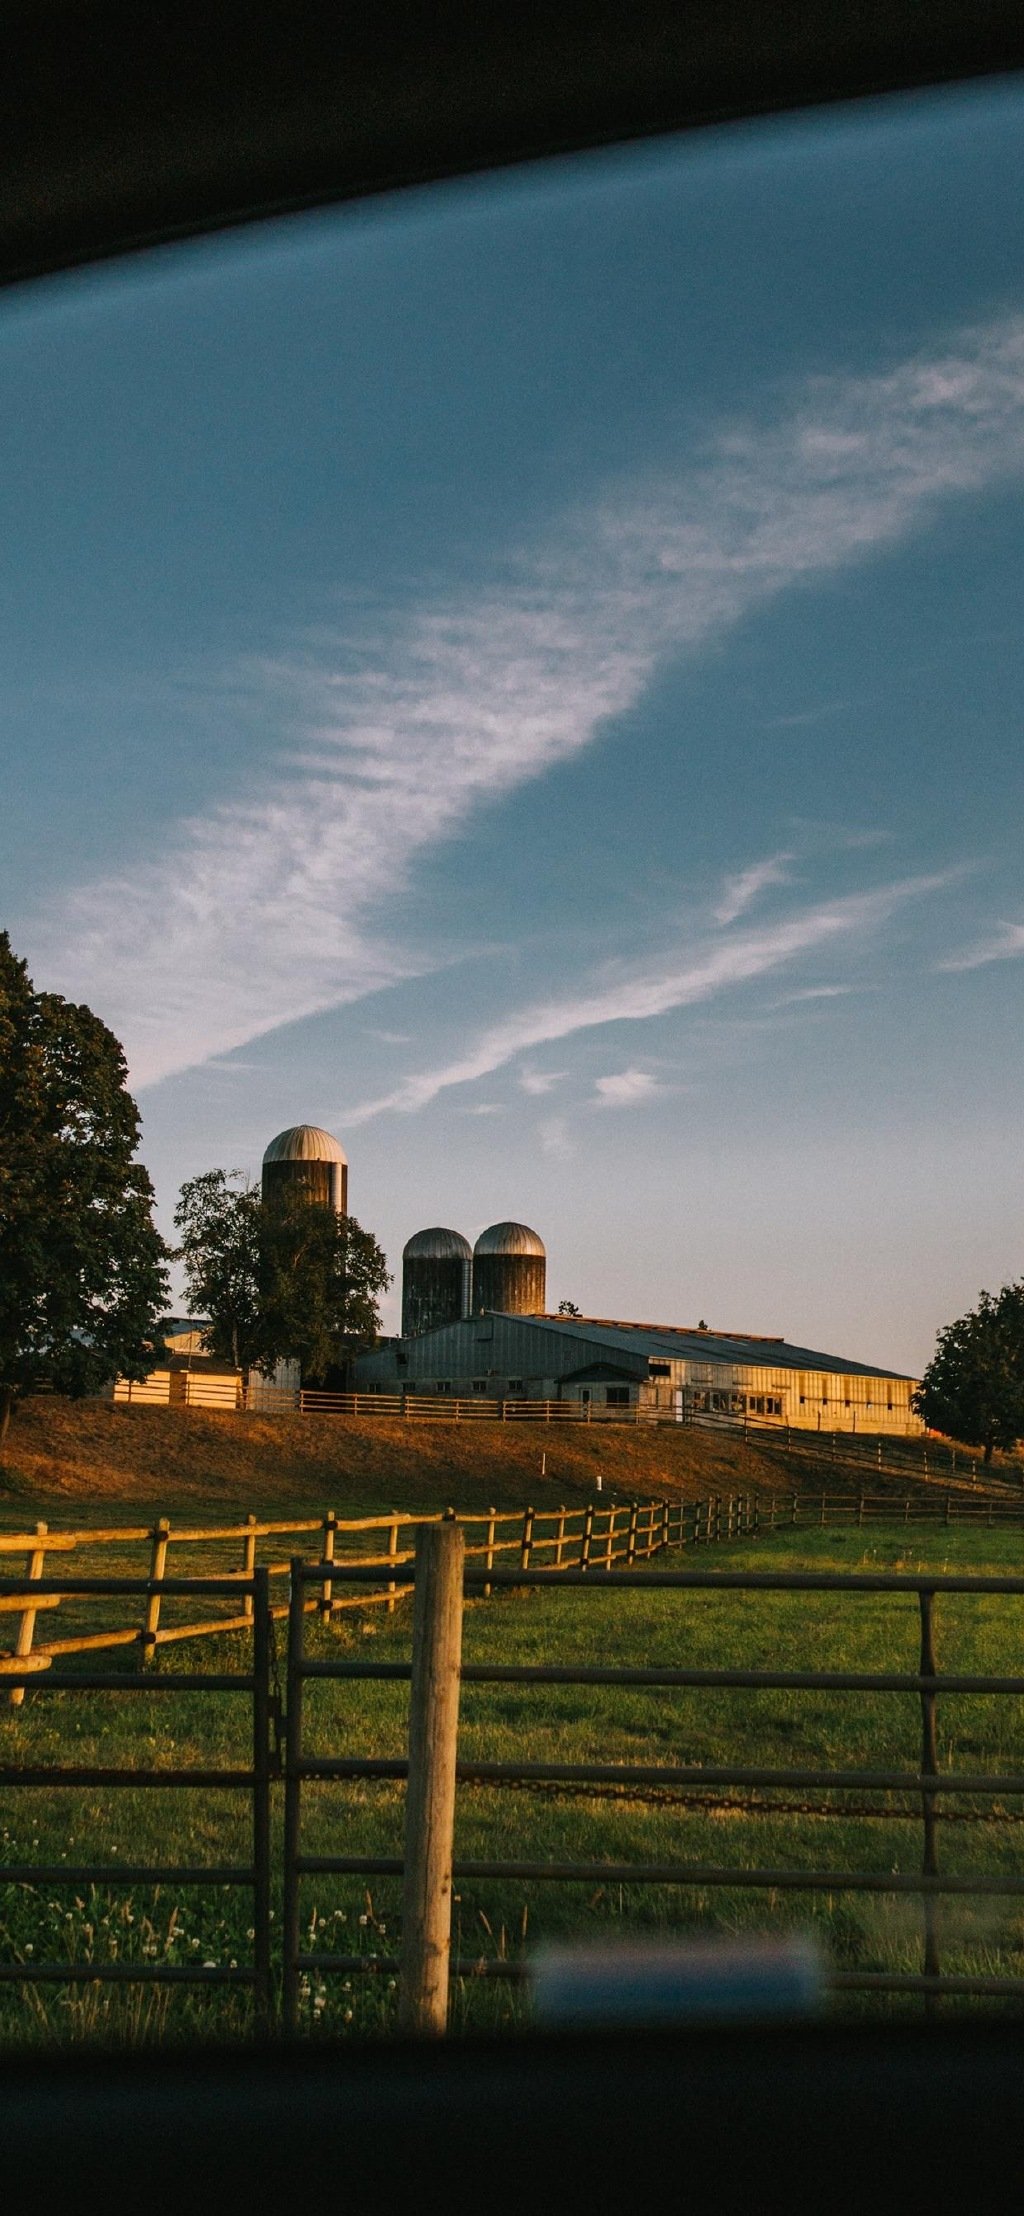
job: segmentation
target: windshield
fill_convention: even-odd
[[[1020,1269],[1024,902],[1020,875],[1024,345],[1019,176],[1024,93],[1012,84],[896,100],[541,165],[178,247],[11,295],[0,318],[5,772],[0,844],[4,924],[38,987],[90,1005],[123,1043],[162,1231],[173,1244],[179,1194],[215,1165],[258,1186],[269,1147],[288,1178],[303,1150],[387,1257],[379,1349],[360,1372],[252,1356],[266,1418],[303,1390],[572,1405],[574,1415],[773,1425],[923,1441],[913,1395],[941,1327]],[[402,1250],[428,1226],[455,1245],[411,1257],[477,1274],[476,1310],[596,1323],[573,1361],[518,1338],[415,1351],[433,1309],[402,1310]],[[359,1512],[441,1507],[470,1476],[453,1447],[406,1502],[395,1461],[352,1483]],[[213,1362],[183,1250],[172,1261],[173,1360]],[[3,1517],[10,1531],[38,1512],[63,1448],[48,1440]],[[590,1494],[626,1502],[648,1482],[610,1447],[584,1473]],[[218,1349],[232,1408],[250,1386],[236,1325]],[[522,1517],[545,1447],[495,1501]],[[741,1366],[737,1338],[809,1352]],[[329,1456],[301,1478],[320,1511],[335,1479]],[[745,1489],[709,1469],[690,1495]],[[114,1485],[98,1461],[89,1515]],[[969,1467],[943,1432],[950,1481]],[[630,1353],[638,1325],[670,1332]]]

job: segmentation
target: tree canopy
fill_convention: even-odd
[[[204,1339],[209,1351],[245,1370],[252,1367],[269,1376],[280,1359],[298,1360],[304,1379],[323,1380],[355,1351],[374,1342],[380,1330],[379,1298],[390,1282],[385,1256],[373,1237],[352,1218],[311,1202],[305,1193],[282,1190],[268,1203],[237,1173],[214,1169],[184,1184],[175,1216],[190,1305],[210,1320]]]
[[[151,1368],[168,1297],[165,1246],[152,1221],[153,1190],[146,1169],[134,1159],[140,1130],[139,1112],[126,1086],[126,1063],[119,1041],[91,1010],[51,993],[37,993],[6,932],[0,934],[0,1439],[19,1396],[43,1384],[75,1396],[94,1390],[115,1373],[140,1378]]]
[[[935,1353],[914,1396],[914,1405],[929,1427],[983,1448],[985,1463],[990,1462],[995,1448],[1010,1448],[1024,1436],[1024,1283],[1005,1285],[997,1296],[982,1291],[977,1308],[946,1326],[939,1334]]]

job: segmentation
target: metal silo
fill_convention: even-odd
[[[502,1222],[491,1226],[480,1235],[473,1250],[473,1313],[492,1311],[516,1314],[539,1314],[544,1312],[546,1296],[546,1255],[543,1243],[534,1231],[521,1223]]]
[[[470,1314],[472,1251],[467,1240],[457,1232],[443,1227],[432,1227],[415,1234],[403,1249],[402,1337],[417,1336],[438,1326],[455,1322]]]
[[[265,1151],[262,1168],[262,1195],[265,1202],[284,1191],[299,1190],[314,1204],[332,1207],[339,1215],[348,1213],[348,1163],[344,1151],[330,1133],[318,1127],[302,1125],[284,1130],[272,1140]]]

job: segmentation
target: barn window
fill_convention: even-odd
[[[606,1400],[608,1405],[628,1405],[630,1400],[629,1388],[625,1386],[608,1386],[606,1393]]]
[[[488,1381],[486,1377],[475,1377],[472,1381],[472,1388],[473,1392],[482,1394],[486,1393]]]
[[[518,1396],[523,1394],[524,1388],[524,1380],[521,1378],[510,1378],[508,1381],[508,1391],[510,1396]]]
[[[446,1379],[436,1381],[436,1391],[438,1395],[451,1394],[451,1380]]]

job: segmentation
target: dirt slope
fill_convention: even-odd
[[[314,1417],[260,1417],[69,1402],[43,1397],[23,1404],[13,1420],[0,1466],[0,1525],[19,1527],[29,1507],[70,1515],[133,1507],[171,1512],[184,1502],[236,1509],[337,1510],[341,1515],[386,1507],[549,1506],[595,1496],[598,1474],[615,1497],[688,1497],[713,1491],[810,1489],[824,1483],[832,1493],[856,1490],[859,1476],[774,1449],[745,1445],[741,1436],[690,1429],[634,1430],[627,1426],[569,1427]],[[914,1475],[901,1469],[878,1478],[871,1467],[864,1478],[871,1491],[914,1487]]]

